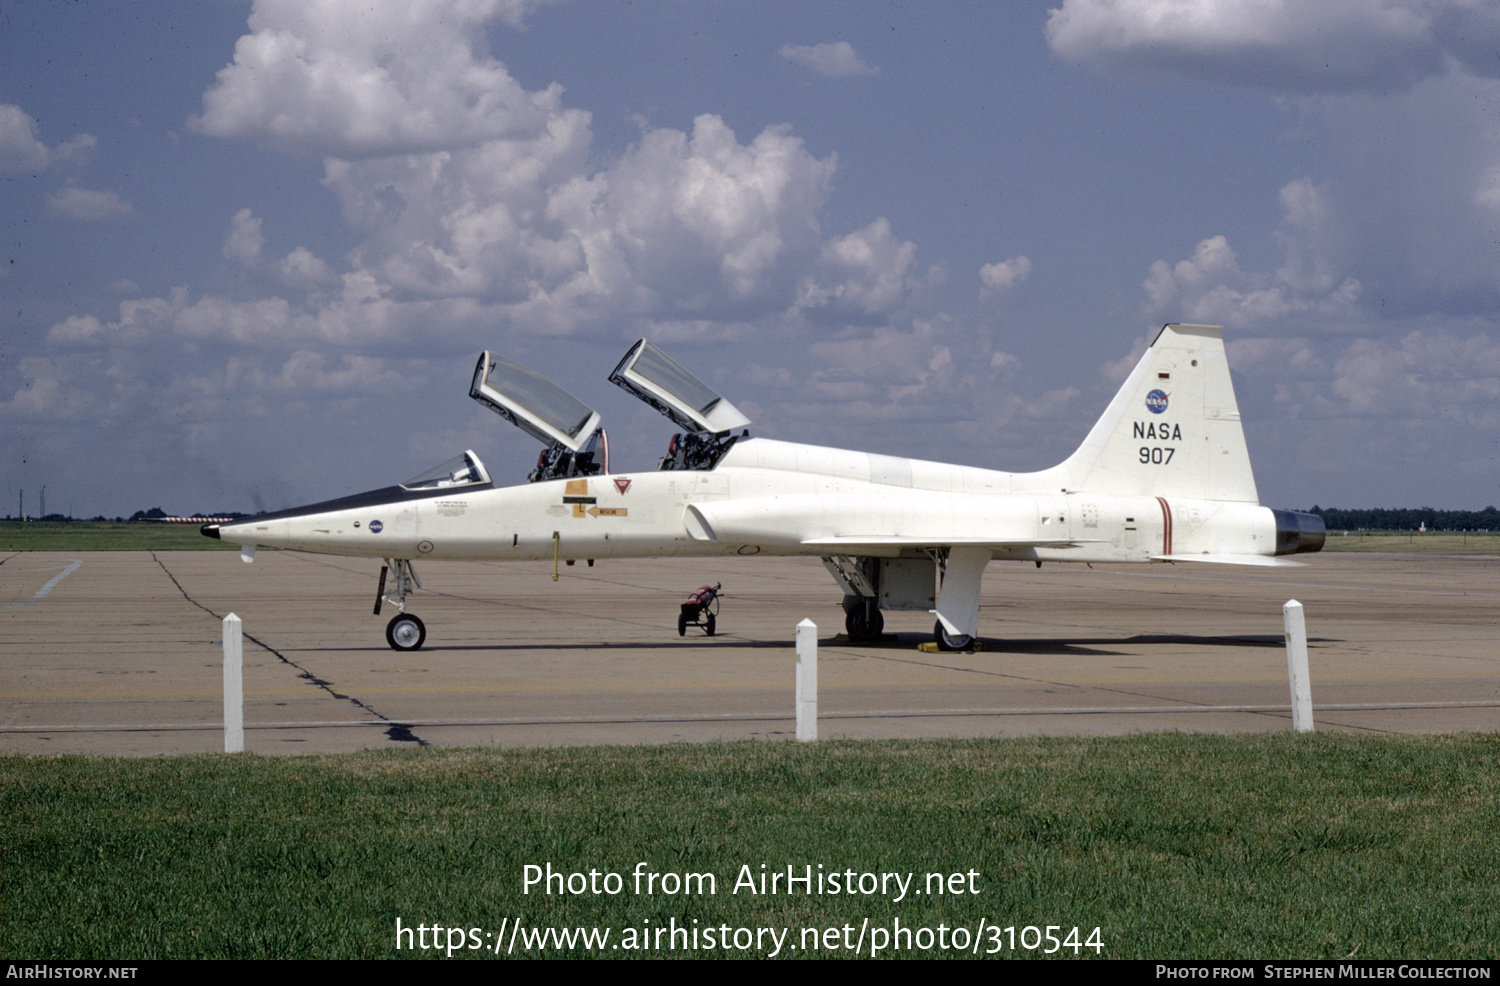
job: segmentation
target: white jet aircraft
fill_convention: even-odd
[[[721,555],[807,555],[820,557],[843,590],[847,632],[854,640],[881,635],[884,611],[917,610],[935,614],[934,639],[944,649],[967,649],[977,634],[981,576],[991,559],[1049,562],[1212,562],[1255,565],[1297,564],[1280,556],[1320,550],[1325,534],[1321,517],[1260,507],[1219,327],[1171,324],[1163,328],[1077,451],[1059,465],[1039,472],[1014,473],[748,437],[746,416],[645,339],[634,345],[609,378],[680,425],[657,471],[610,473],[600,416],[547,378],[488,352],[481,354],[469,394],[546,444],[529,484],[498,488],[472,450],[398,486],[202,528],[205,535],[238,543],[247,562],[258,545],[385,560],[374,610],[393,600],[399,613],[387,625],[387,642],[396,650],[416,650],[427,638],[423,621],[406,611],[406,596],[420,586],[411,560],[559,560]]]

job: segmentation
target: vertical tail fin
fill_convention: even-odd
[[[1060,467],[1068,477],[1068,489],[1119,495],[1159,496],[1258,503],[1258,497],[1219,327],[1169,323],[1163,328],[1077,451]]]

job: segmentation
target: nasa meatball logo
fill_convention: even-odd
[[[1145,404],[1148,410],[1154,414],[1161,414],[1168,408],[1168,395],[1159,389],[1155,389],[1148,393],[1145,399]]]
[[[383,523],[377,519],[371,521],[368,526],[368,529],[373,533],[380,533],[383,528]]]

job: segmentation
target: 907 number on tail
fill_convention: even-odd
[[[1142,464],[1157,464],[1164,465],[1170,462],[1175,453],[1175,447],[1148,447],[1144,446],[1139,449],[1139,459]]]

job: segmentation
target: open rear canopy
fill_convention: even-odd
[[[749,425],[751,421],[729,402],[655,346],[641,338],[629,351],[610,375],[610,381],[658,410],[688,432],[722,433]]]

